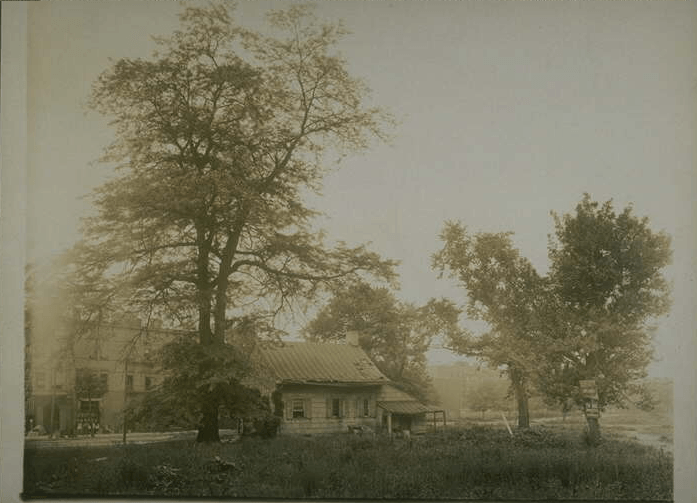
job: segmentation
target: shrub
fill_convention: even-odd
[[[117,480],[121,487],[125,488],[142,489],[147,488],[150,475],[150,469],[139,461],[127,456],[119,460],[116,471],[117,475]]]
[[[260,418],[256,418],[253,422],[254,430],[261,438],[272,438],[276,436],[278,432],[280,425],[280,417],[273,415],[267,415]]]

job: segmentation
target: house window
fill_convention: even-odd
[[[129,391],[133,391],[134,385],[134,376],[132,375],[127,375],[126,378],[126,390]]]
[[[369,415],[369,401],[368,399],[364,399],[363,402],[363,415],[364,417],[368,417]]]
[[[85,413],[90,413],[94,414],[99,412],[99,402],[86,400],[80,400],[80,412]]]
[[[333,398],[331,402],[331,413],[332,417],[341,417],[341,400],[337,398]]]
[[[108,374],[106,373],[101,373],[99,378],[100,380],[100,386],[101,388],[105,393],[108,389]]]
[[[152,378],[147,376],[145,378],[145,388],[146,390],[150,390],[152,387]]]
[[[304,401],[300,399],[296,399],[292,401],[292,417],[295,418],[300,418],[305,417],[304,408]]]
[[[60,390],[62,390],[64,385],[65,377],[62,369],[59,365],[56,372],[54,372],[54,385],[55,389]]]

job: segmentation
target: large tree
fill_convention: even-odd
[[[475,338],[464,332],[449,341],[450,347],[456,352],[482,359],[495,368],[503,367],[509,378],[518,406],[518,425],[522,428],[529,427],[529,388],[534,377],[539,352],[534,342],[537,324],[536,311],[544,295],[545,283],[528,260],[522,257],[511,241],[511,233],[485,233],[469,234],[462,224],[449,221],[440,235],[445,246],[433,256],[433,266],[443,274],[447,271],[462,284],[467,294],[467,313],[470,318],[486,322],[490,329]]]
[[[600,205],[585,194],[573,213],[561,216],[554,214],[555,232],[549,243],[550,271],[549,275],[550,285],[545,311],[540,314],[540,341],[546,348],[545,366],[539,374],[539,388],[551,399],[563,403],[570,398],[580,405],[586,402],[579,389],[579,380],[596,380],[599,410],[610,404],[623,405],[635,396],[644,404],[647,391],[640,383],[646,375],[653,351],[651,336],[656,318],[668,312],[670,306],[669,285],[661,271],[671,260],[670,237],[664,233],[651,231],[648,218],[635,217],[630,206],[616,213],[611,200]],[[590,413],[587,417],[592,440],[597,440],[599,429],[598,419]]]
[[[327,166],[323,162],[323,152],[342,153],[366,147],[371,137],[381,136],[387,115],[364,104],[365,85],[348,74],[345,63],[333,48],[344,31],[340,25],[318,23],[307,6],[294,6],[268,15],[273,37],[250,32],[235,24],[229,7],[217,3],[205,8],[187,7],[180,16],[182,26],[169,37],[156,39],[159,47],[150,59],[120,59],[95,81],[90,105],[113,120],[117,136],[102,160],[117,164],[119,175],[96,190],[97,215],[86,222],[84,242],[78,246],[76,283],[87,298],[85,317],[110,305],[157,313],[195,330],[199,359],[196,383],[200,418],[198,441],[218,440],[219,387],[243,377],[232,372],[212,376],[222,354],[236,359],[240,351],[230,350],[227,335],[250,315],[266,320],[254,326],[273,333],[276,317],[292,304],[311,298],[323,285],[368,271],[381,277],[391,277],[393,264],[360,247],[327,247],[310,225],[315,212],[304,204],[303,192],[318,189]]]
[[[430,401],[433,396],[430,380],[426,367],[426,353],[434,337],[455,338],[454,333],[459,332],[458,321],[460,310],[447,300],[432,299],[422,307],[399,301],[389,289],[362,283],[339,290],[304,329],[305,336],[311,341],[339,341],[345,338],[347,331],[359,332],[359,344],[383,373],[400,387],[424,401]]]

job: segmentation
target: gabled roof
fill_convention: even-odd
[[[270,347],[261,350],[261,354],[279,383],[283,382],[287,383],[380,384],[390,381],[382,374],[362,349],[357,346],[345,344],[299,342],[284,342],[282,346]]]

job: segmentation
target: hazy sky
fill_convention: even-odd
[[[661,320],[657,338],[658,362],[651,367],[653,375],[673,375],[674,363],[685,339],[693,336],[695,229],[695,160],[697,156],[695,105],[697,86],[695,4],[687,2],[424,2],[407,0],[403,2],[319,2],[318,15],[334,20],[343,19],[351,33],[339,46],[353,74],[364,79],[373,90],[372,101],[390,110],[399,120],[391,142],[346,159],[326,179],[322,198],[312,198],[312,205],[327,215],[319,222],[331,237],[353,244],[371,241],[373,250],[401,261],[401,299],[420,303],[441,294],[464,303],[464,293],[447,280],[438,280],[429,258],[441,246],[437,236],[445,220],[460,220],[474,231],[513,231],[515,243],[543,274],[547,268],[547,236],[553,229],[549,211],[571,212],[585,191],[600,202],[612,198],[619,209],[632,202],[637,215],[649,217],[654,230],[665,230],[673,237],[674,263],[666,272],[674,284],[673,314]],[[29,3],[28,104],[28,256],[47,259],[76,240],[79,218],[90,209],[86,201],[77,199],[110,175],[110,167],[93,163],[113,136],[107,119],[85,109],[92,81],[117,58],[149,56],[154,46],[149,36],[169,34],[177,25],[178,2],[83,1]],[[240,2],[236,13],[240,25],[263,27],[263,13],[282,2]],[[433,352],[432,362],[448,360],[442,352]]]

